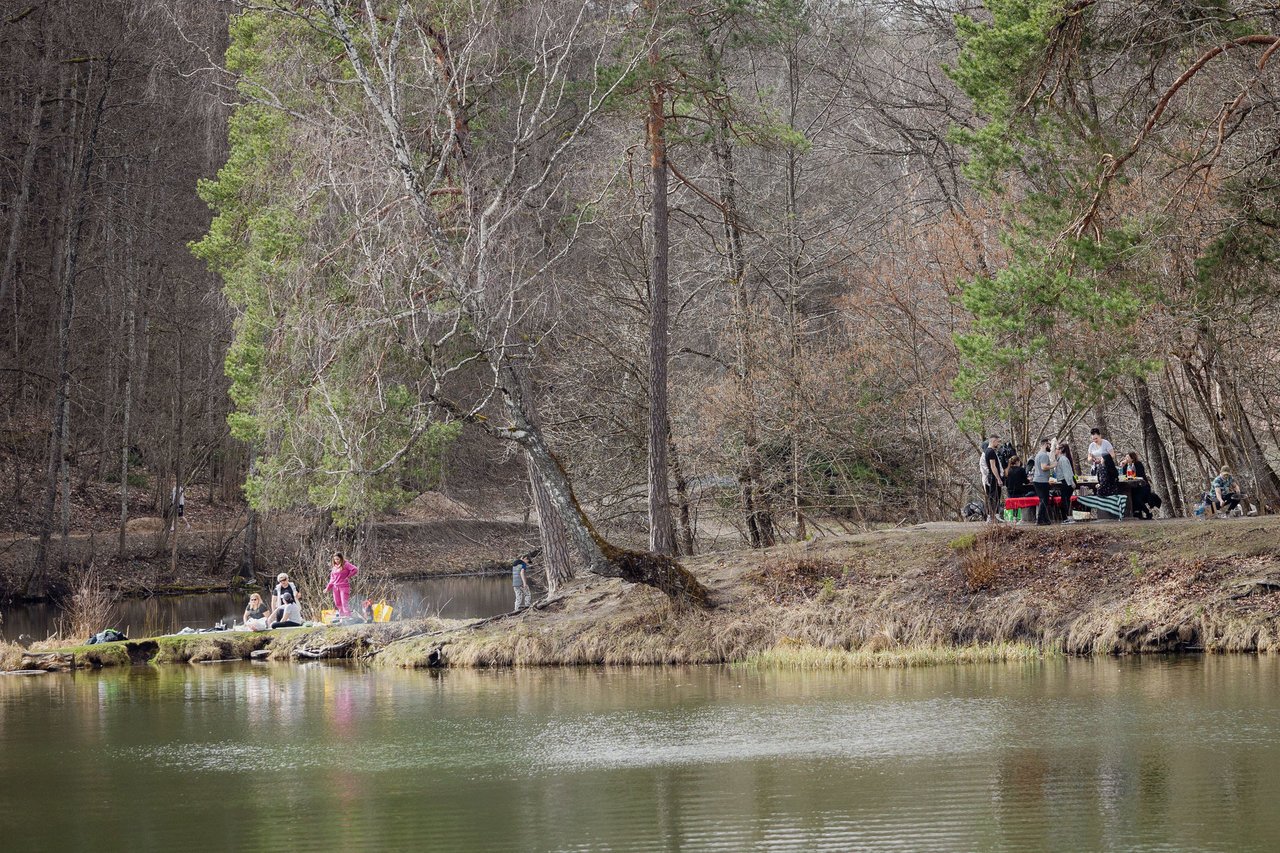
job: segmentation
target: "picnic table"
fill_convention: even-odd
[[[1126,497],[1124,513],[1124,517],[1133,519],[1133,514],[1136,494],[1146,486],[1146,479],[1138,477],[1127,477],[1121,476],[1118,480],[1119,493]],[[1089,489],[1091,493],[1097,494],[1098,480],[1093,476],[1082,476],[1076,478],[1077,488],[1083,487]]]

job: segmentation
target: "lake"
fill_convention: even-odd
[[[1052,660],[1044,663],[836,673],[764,672],[729,667],[472,671],[384,671],[318,663],[176,666],[0,679],[0,834],[6,850],[94,849],[439,850],[509,851],[648,850],[1280,850],[1280,657],[1187,657],[1183,658]]]

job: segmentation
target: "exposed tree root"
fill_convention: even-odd
[[[707,590],[692,574],[673,558],[649,552],[625,550],[611,547],[604,552],[608,560],[607,566],[595,571],[599,575],[620,578],[629,582],[647,585],[661,591],[677,604],[705,609],[709,603]]]

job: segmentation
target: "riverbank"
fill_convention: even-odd
[[[990,659],[1025,656],[1028,650],[1075,655],[1186,652],[1270,652],[1280,647],[1280,517],[1199,522],[1180,520],[1091,524],[1047,529],[935,524],[842,537],[761,551],[711,554],[684,561],[712,593],[708,611],[678,610],[654,590],[610,579],[582,578],[532,610],[482,622],[454,625],[417,622],[293,633],[287,643],[268,636],[260,648],[274,658],[288,658],[300,644],[340,646],[378,666],[536,666],[596,664],[672,664],[765,662],[780,665],[898,665],[943,660],[963,649]],[[85,664],[108,664],[99,650]]]

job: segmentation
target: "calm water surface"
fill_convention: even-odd
[[[0,678],[0,838],[5,850],[105,849],[296,850],[399,849],[499,851],[575,850],[1260,850],[1280,850],[1280,658],[1231,657],[1146,660],[1066,660],[1043,664],[846,673],[763,673],[723,668],[444,672],[382,672],[323,665],[236,664]]]

